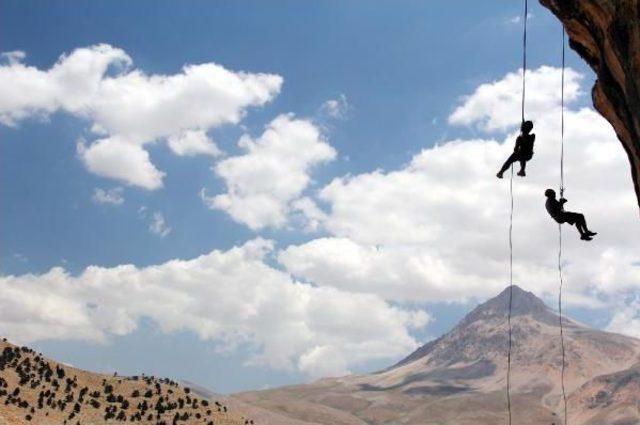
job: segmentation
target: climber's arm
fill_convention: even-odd
[[[518,136],[516,140],[515,146],[514,148],[514,152],[516,153],[520,152],[520,151],[522,147],[522,137],[520,136]]]
[[[567,200],[568,199],[562,198],[559,199],[560,209],[562,211],[564,211],[564,204],[568,202]]]

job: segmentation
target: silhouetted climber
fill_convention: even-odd
[[[497,178],[502,178],[505,171],[515,162],[520,162],[520,170],[517,174],[522,177],[526,176],[525,167],[526,169],[526,162],[532,158],[533,154],[533,148],[535,140],[535,134],[530,134],[533,128],[533,124],[532,121],[524,121],[521,126],[521,133],[517,138],[513,153],[511,154],[497,174]]]
[[[548,212],[553,219],[560,224],[567,223],[571,225],[575,225],[581,236],[581,240],[592,240],[592,236],[594,236],[598,233],[590,231],[587,227],[586,221],[583,214],[572,212],[564,211],[564,204],[568,201],[564,198],[556,199],[556,192],[552,189],[548,189],[544,192],[547,199],[545,205]]]

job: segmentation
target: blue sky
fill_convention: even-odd
[[[44,71],[52,67],[61,54],[103,43],[123,50],[146,75],[179,74],[185,64],[216,63],[233,72],[278,74],[284,80],[279,92],[261,105],[247,107],[240,122],[209,127],[207,133],[227,158],[242,155],[243,149],[235,144],[244,133],[256,141],[276,115],[291,113],[318,128],[336,156],[313,166],[302,195],[312,198],[325,212],[336,209],[338,195],[317,196],[318,192],[336,178],[405,169],[421,151],[456,139],[489,141],[493,149],[510,149],[502,143],[514,130],[512,119],[507,126],[482,126],[485,116],[465,118],[470,125],[453,125],[449,117],[481,84],[499,81],[520,66],[521,43],[520,2],[424,1],[220,2],[4,1],[0,18],[0,52],[24,51],[23,63]],[[74,277],[93,265],[108,269],[127,263],[140,268],[162,264],[173,259],[189,260],[217,249],[222,253],[258,237],[274,241],[274,252],[322,238],[351,236],[338,230],[340,221],[308,233],[293,221],[283,226],[263,226],[253,229],[224,210],[208,208],[199,195],[203,187],[210,196],[225,192],[225,180],[211,170],[221,158],[175,155],[163,141],[144,145],[155,167],[165,173],[162,189],[150,190],[90,172],[76,145],[83,138],[89,146],[97,137],[91,130],[92,119],[58,109],[50,113],[33,114],[12,125],[0,125],[0,270],[3,276],[41,276],[57,265]],[[141,317],[132,331],[107,332],[106,340],[99,342],[73,337],[73,329],[52,338],[34,337],[28,341],[50,356],[89,369],[137,373],[141,371],[195,381],[216,391],[231,392],[309,380],[303,369],[245,363],[258,348],[244,341],[221,350],[220,336],[202,337],[187,326],[167,331],[152,318]],[[477,283],[464,298],[465,289],[448,296],[388,296],[375,294],[392,307],[426,310],[431,319],[424,326],[406,327],[414,341],[422,342],[447,330],[479,301],[493,294],[479,291]],[[531,2],[529,65],[534,70],[543,65],[558,67],[560,54],[560,26],[547,10]],[[592,282],[577,290],[569,312],[599,327],[611,326],[611,315],[605,315],[593,299],[603,302],[614,296],[606,282],[594,276]],[[583,76],[571,104],[575,111],[588,106],[593,74],[572,51],[568,52],[568,67]],[[348,371],[363,372],[390,365],[408,351],[348,362]],[[324,275],[303,272],[290,258],[287,268],[295,278],[321,288]],[[621,278],[627,280],[625,299],[634,306],[638,279],[629,261]],[[115,190],[124,199],[119,205],[95,202],[95,190]],[[322,109],[326,101],[342,99],[346,102],[337,118]],[[553,280],[540,289],[533,281],[521,285],[544,296],[552,296]],[[154,212],[162,215],[166,235],[150,231]],[[630,182],[621,188],[625,215],[633,195]],[[263,261],[278,271],[286,267],[273,254]],[[464,163],[450,162],[451,173],[464,173]],[[384,245],[371,239],[351,237],[361,244]],[[611,241],[633,252],[633,241]],[[610,130],[602,123],[604,135],[615,145]],[[338,289],[368,292],[344,284]],[[457,281],[444,279],[439,286],[455,285]],[[519,121],[519,110],[512,107],[512,117]],[[596,247],[589,254],[603,257]],[[548,277],[554,268],[550,255]],[[624,160],[620,149],[614,160]],[[507,285],[496,281],[495,289]]]
[[[350,119],[332,126],[331,141],[343,158],[317,171],[315,181],[325,182],[335,175],[396,167],[406,162],[421,148],[470,131],[448,127],[445,120],[458,99],[479,85],[518,68],[520,63],[521,25],[508,22],[522,12],[517,2],[468,3],[464,13],[445,2],[406,2],[399,8],[395,2],[378,2],[375,7],[358,2],[323,2],[303,6],[293,2],[250,4],[239,2],[193,2],[187,6],[171,2],[138,2],[124,6],[111,2],[13,2],[4,2],[1,51],[23,50],[29,64],[48,69],[63,52],[103,42],[122,48],[148,73],[176,73],[185,63],[217,62],[233,70],[277,73],[285,77],[283,91],[273,102],[248,114],[243,123],[255,134],[276,114],[290,111],[302,116],[314,116],[323,102],[345,93],[351,106]],[[58,113],[45,124],[32,120],[22,123],[18,130],[1,127],[3,180],[13,184],[2,186],[3,210],[3,269],[8,273],[44,271],[66,259],[69,269],[77,271],[91,264],[114,265],[129,261],[142,266],[175,257],[189,258],[212,248],[226,248],[253,236],[246,228],[232,224],[223,214],[207,211],[193,194],[199,192],[204,180],[213,192],[219,183],[209,171],[210,161],[206,158],[173,161],[162,147],[154,147],[152,154],[167,172],[167,186],[160,194],[128,190],[126,205],[117,211],[100,209],[91,203],[91,192],[95,186],[110,187],[110,182],[88,174],[75,156],[77,138],[86,132],[87,122]],[[534,4],[529,59],[531,66],[558,63],[558,24],[546,10]],[[161,210],[177,230],[170,238],[159,242],[141,226],[134,212],[142,205]],[[233,151],[239,128],[224,128],[216,136],[226,151]],[[584,72],[588,70],[572,52],[568,64]],[[286,233],[273,235],[286,241],[299,240],[298,235]],[[15,252],[29,257],[29,265],[11,258]],[[28,174],[22,159],[29,158]]]

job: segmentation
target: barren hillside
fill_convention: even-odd
[[[191,390],[169,379],[150,376],[113,376],[93,373],[67,366],[48,359],[27,347],[18,347],[4,340],[0,344],[0,425],[39,424],[45,425],[78,424],[94,425],[123,422],[164,425],[191,424],[220,425],[238,425],[254,423],[236,414],[229,412],[227,407],[218,401],[205,399]]]

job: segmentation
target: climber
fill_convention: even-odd
[[[590,241],[598,233],[590,231],[587,227],[586,221],[583,214],[572,212],[564,211],[564,204],[568,201],[564,198],[556,199],[556,192],[552,189],[548,189],[544,192],[547,199],[545,205],[548,212],[553,219],[560,224],[564,223],[568,223],[571,225],[575,225],[581,236],[582,240]]]
[[[521,127],[521,133],[517,138],[513,153],[511,155],[506,161],[497,175],[498,178],[503,178],[503,173],[516,161],[520,162],[520,171],[516,174],[523,177],[526,176],[525,170],[526,164],[533,156],[533,147],[535,139],[535,134],[530,134],[533,128],[533,124],[532,121],[523,121]]]

